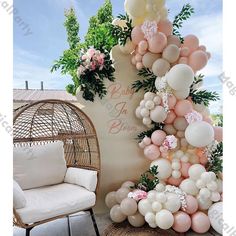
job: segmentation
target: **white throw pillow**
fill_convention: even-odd
[[[29,189],[51,185],[62,183],[64,179],[67,169],[64,154],[63,142],[59,141],[43,145],[35,145],[31,147],[15,147],[13,157],[13,165],[14,179],[16,180],[23,190]]]
[[[13,181],[13,207],[16,209],[20,209],[25,207],[26,205],[26,199],[23,191],[16,181],[14,179]]]
[[[88,170],[79,168],[75,168],[71,167],[67,169],[66,175],[64,181],[64,182],[72,184],[75,184],[83,187],[90,191],[94,192],[96,188],[97,184],[97,171]]]

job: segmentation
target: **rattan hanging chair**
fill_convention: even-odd
[[[100,167],[100,154],[98,141],[95,128],[87,115],[73,104],[59,100],[42,100],[29,105],[20,110],[15,116],[13,122],[14,130],[13,141],[15,147],[22,146],[43,145],[47,143],[58,141],[63,141],[64,145],[64,154],[66,161],[68,167],[77,167],[97,171],[98,175],[98,184],[96,189],[96,193],[98,191]],[[29,228],[29,225],[25,225],[21,220],[14,208],[14,225],[24,228]],[[34,226],[46,222],[39,222],[32,226]]]

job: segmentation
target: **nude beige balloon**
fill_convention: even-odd
[[[130,216],[128,216],[128,220],[131,225],[135,227],[142,227],[145,223],[144,217],[138,212],[134,215]]]
[[[113,206],[110,212],[110,216],[112,220],[113,221],[117,223],[119,223],[123,222],[126,218],[127,216],[122,213],[121,210],[120,206],[118,205],[114,205],[116,206]]]
[[[120,206],[122,213],[128,216],[134,215],[137,211],[138,208],[137,203],[134,199],[130,198],[127,198],[123,199],[120,205]]]
[[[119,203],[121,203],[122,200],[125,199],[130,191],[128,188],[123,188],[123,187],[119,189],[118,189],[116,193],[116,201]]]
[[[157,59],[161,58],[161,54],[157,54],[149,52],[147,52],[142,58],[142,62],[144,66],[144,67],[149,68],[151,69],[153,64]]]
[[[109,193],[108,193],[105,198],[105,202],[107,207],[110,208],[111,208],[115,205],[117,204],[116,197],[116,193],[117,192],[113,191]]]
[[[162,57],[170,63],[173,63],[177,61],[179,57],[180,53],[180,49],[175,45],[173,44],[171,44],[169,45],[165,48],[163,52]]]
[[[158,59],[153,63],[152,70],[155,75],[159,77],[161,77],[165,75],[170,69],[170,63],[166,60],[162,58]]]

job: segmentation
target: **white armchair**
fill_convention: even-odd
[[[100,151],[96,131],[91,121],[87,115],[76,106],[68,102],[57,100],[42,100],[28,105],[16,110],[13,122],[14,162],[14,181],[13,188],[14,196],[13,221],[16,226],[26,229],[26,236],[29,236],[32,228],[36,226],[56,219],[62,217],[67,217],[70,227],[69,215],[81,211],[88,210],[91,215],[97,236],[99,233],[92,208],[95,205],[99,182],[100,172]]]
[[[14,167],[13,202],[16,214],[18,215],[23,223],[32,227],[28,228],[25,235],[30,235],[30,230],[39,222],[46,222],[59,217],[66,216],[84,210],[89,210],[93,218],[92,208],[95,204],[96,200],[95,192],[97,184],[97,172],[95,171],[71,167],[67,168],[64,157],[63,142],[59,141],[58,142],[46,144],[42,146],[37,146],[29,147],[30,151],[22,147],[18,147],[14,148]],[[95,220],[93,219],[95,228],[97,235],[99,234]]]

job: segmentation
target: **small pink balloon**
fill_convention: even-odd
[[[197,212],[191,217],[192,219],[192,224],[191,226],[192,230],[196,232],[197,233],[201,233],[199,234],[205,233],[209,230],[211,225],[210,226],[210,221],[208,216],[205,213],[201,212]]]
[[[223,138],[223,128],[218,126],[214,126],[216,127],[213,127],[214,131],[215,139],[216,140],[219,142],[222,142]]]
[[[138,54],[136,54],[135,57],[136,62],[141,62],[142,60],[142,55]]]
[[[141,70],[143,67],[143,66],[142,62],[137,62],[136,65],[137,70]]]
[[[144,50],[138,49],[138,53],[143,56],[144,55],[147,53],[147,50]]]
[[[190,229],[191,225],[191,220],[190,216],[186,213],[182,211],[181,211],[174,213],[174,223],[172,227],[176,232],[183,233],[187,232]]]
[[[173,185],[177,187],[180,185],[183,180],[183,178],[181,177],[177,179],[175,179],[175,178],[171,176],[171,177],[168,178],[167,183],[171,185]]]
[[[186,200],[187,208],[185,210],[186,213],[190,214],[190,215],[195,213],[198,209],[198,202],[196,198],[190,195],[187,195]]]
[[[138,46],[140,50],[145,51],[147,50],[148,46],[148,44],[146,40],[141,40],[143,41],[140,41]]]
[[[167,113],[167,117],[164,121],[165,124],[172,124],[176,117],[176,115],[173,110],[170,110],[168,114]]]
[[[149,48],[148,48],[150,52],[155,53],[161,53],[163,51],[167,44],[167,38],[165,34],[160,32],[156,33],[153,37],[148,40]]]
[[[196,50],[198,51],[194,51],[189,57],[188,64],[194,71],[202,70],[201,69],[205,67],[208,61],[208,57],[206,53],[200,50]]]
[[[196,50],[197,50],[197,49],[199,46],[199,39],[194,35],[188,35],[184,37],[184,40],[183,47],[185,47],[189,48],[190,52],[190,53]]]
[[[191,112],[193,108],[192,105],[192,103],[190,101],[186,100],[181,100],[177,102],[174,110],[175,110],[176,115],[179,116],[185,116],[186,114]]]
[[[189,176],[188,171],[191,166],[191,163],[187,163],[183,162],[181,163],[181,167],[180,171],[183,177],[188,178]]]
[[[135,45],[138,45],[140,41],[144,40],[144,34],[141,28],[141,26],[135,26],[132,31],[131,33],[131,37],[132,41]]]
[[[151,144],[151,145],[145,147],[144,150],[144,154],[146,158],[152,161],[157,159],[160,155],[160,151],[158,147],[155,145]]]
[[[204,156],[199,157],[199,160],[201,164],[205,166],[208,162],[208,160],[207,156],[203,155]]]
[[[165,20],[161,20],[158,24],[158,31],[162,32],[163,33],[167,36],[168,36],[172,35],[173,27],[172,23],[167,19]]]
[[[178,61],[178,64],[188,64],[188,58],[186,57],[180,57]]]
[[[182,47],[180,51],[180,55],[181,57],[185,57],[189,56],[189,48],[185,47]]]
[[[168,103],[169,109],[173,109],[175,107],[177,100],[175,96],[173,95],[169,95],[168,98]],[[161,104],[163,105],[163,100]]]
[[[153,132],[151,136],[152,143],[158,146],[161,146],[166,137],[166,133],[164,131],[160,130],[157,130]]]
[[[204,45],[200,45],[198,48],[198,49],[203,51],[206,52],[206,47]]]
[[[150,138],[146,136],[146,137],[143,138],[143,143],[146,145],[150,145],[151,143],[151,138]]]

